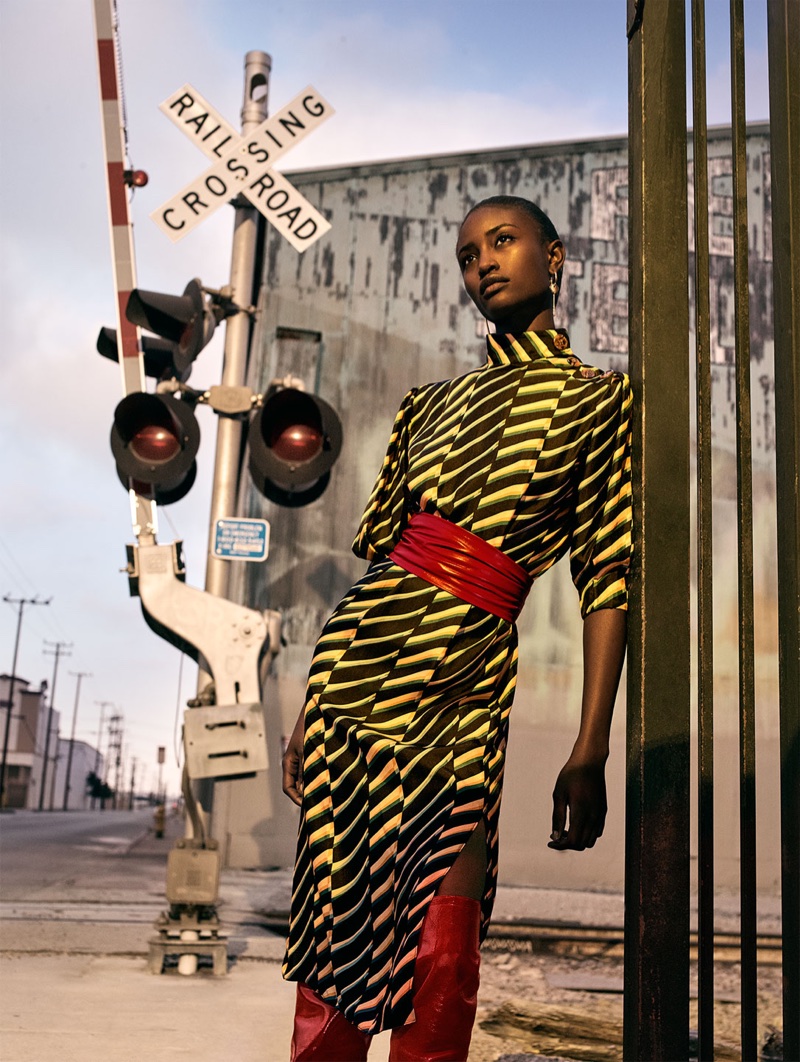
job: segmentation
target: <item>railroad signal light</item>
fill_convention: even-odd
[[[212,338],[218,319],[210,301],[204,295],[200,280],[195,278],[189,282],[182,295],[176,296],[136,289],[130,293],[126,310],[126,316],[130,322],[150,331],[171,345],[173,361],[178,378],[184,381],[188,378],[193,361]]]
[[[180,374],[174,361],[174,343],[151,336],[141,336],[141,342],[145,375],[156,380],[163,380],[176,378],[184,383],[190,373],[190,367]],[[118,362],[119,356],[116,329],[102,327],[97,340],[96,349],[104,357]]]
[[[172,395],[136,392],[126,396],[116,407],[110,441],[119,477],[123,484],[163,505],[180,500],[190,489],[196,477],[196,456],[200,441],[199,427],[189,403]]]
[[[249,469],[254,485],[266,497],[280,505],[295,507],[306,505],[321,496],[329,483],[331,469],[339,455],[342,444],[342,426],[336,411],[321,398],[294,387],[280,387],[268,392],[263,404],[251,421],[248,435],[249,451]]]
[[[176,296],[136,289],[130,293],[126,309],[126,316],[129,321],[155,334],[141,338],[145,375],[158,380],[177,378],[181,383],[188,380],[194,360],[212,338],[218,321],[231,310],[222,301],[213,303],[206,298],[199,279],[192,279],[181,296]],[[119,360],[116,330],[109,328],[101,328],[95,347],[101,355],[115,361]]]

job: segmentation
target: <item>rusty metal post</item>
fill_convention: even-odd
[[[800,1058],[800,783],[800,567],[800,166],[800,66],[796,57],[800,38],[800,5],[794,0],[767,0],[770,101],[771,183],[774,296],[778,590],[779,617],[783,976],[784,1059]]]
[[[740,809],[741,1017],[742,1055],[744,1062],[757,1062],[757,934],[755,728],[754,603],[752,485],[750,326],[745,94],[744,23],[743,0],[731,0],[731,76],[735,359],[737,495],[739,689]]]
[[[629,3],[630,373],[634,390],[634,510],[636,518],[635,559],[629,617],[624,1044],[624,1057],[641,1061],[687,1059],[689,1032],[689,884],[690,600],[690,423],[689,400],[685,6],[683,0],[640,0]]]
[[[712,1062],[714,1055],[714,763],[714,683],[713,601],[711,349],[710,329],[707,114],[705,47],[705,0],[691,0],[693,129],[692,142],[694,195],[695,279],[696,452],[697,652],[697,737],[698,951],[698,1056],[701,1062]]]

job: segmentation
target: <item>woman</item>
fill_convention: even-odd
[[[579,737],[555,784],[550,848],[591,848],[602,833],[606,810],[604,771],[612,711],[625,649],[626,579],[630,556],[629,384],[625,375],[588,368],[572,353],[565,331],[554,328],[553,312],[564,260],[564,248],[548,216],[528,200],[503,196],[487,199],[469,211],[460,229],[456,252],[467,292],[481,313],[494,324],[485,365],[456,379],[411,390],[398,412],[384,462],[353,547],[372,564],[336,609],[320,637],[310,671],[307,699],[284,758],[284,790],[302,809],[285,977],[299,983],[292,1058],[297,1062],[365,1059],[371,1034],[392,1027],[391,1060],[466,1060],[478,988],[479,944],[488,928],[497,878],[499,812],[506,739],[517,662],[516,617],[532,582],[569,549],[583,619],[584,683]]]

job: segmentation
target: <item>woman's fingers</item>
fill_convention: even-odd
[[[304,711],[301,710],[282,760],[282,790],[297,806],[302,806],[303,788],[303,749]]]
[[[300,758],[293,750],[288,750],[283,759],[282,770],[282,784],[283,792],[298,806],[302,806],[302,798],[303,784]]]
[[[568,804],[566,795],[559,784],[557,783],[553,795],[552,831],[549,847],[559,847],[565,831]]]

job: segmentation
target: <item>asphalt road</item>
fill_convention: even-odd
[[[140,888],[150,892],[154,883],[163,877],[169,841],[164,841],[163,852],[149,850],[134,859],[135,845],[152,824],[152,809],[134,811],[36,812],[21,811],[0,815],[0,888],[4,900],[44,898],[69,890],[72,895],[85,894],[99,895],[123,885],[128,892]]]

